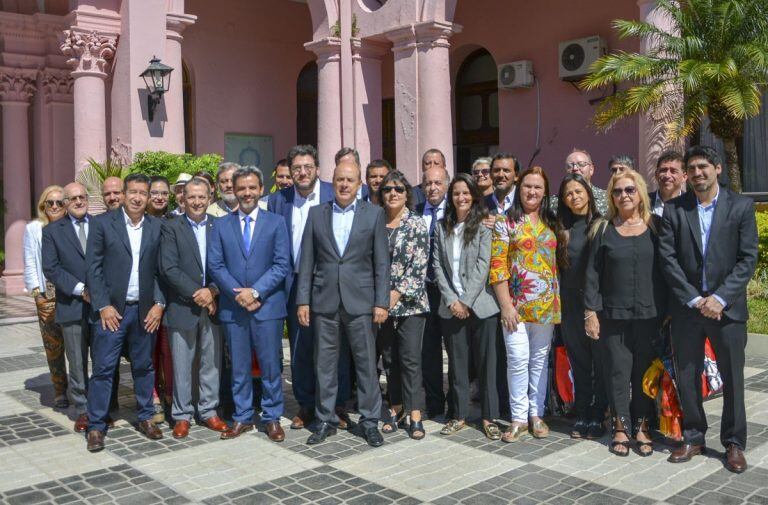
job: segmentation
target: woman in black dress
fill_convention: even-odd
[[[628,456],[630,444],[628,431],[631,427],[639,456],[649,456],[653,451],[647,420],[653,409],[652,400],[643,393],[642,378],[655,356],[650,339],[658,333],[664,310],[664,284],[660,275],[656,229],[650,209],[647,188],[642,176],[633,170],[625,170],[614,175],[608,184],[609,208],[608,222],[593,227],[587,268],[584,298],[585,310],[585,329],[588,336],[599,341],[600,355],[603,362],[609,400],[613,417],[613,439],[609,446],[611,452],[620,456]]]
[[[570,435],[574,438],[598,439],[604,435],[603,423],[607,402],[603,380],[602,363],[597,354],[598,348],[597,343],[588,337],[584,328],[584,284],[589,249],[588,230],[600,216],[590,185],[579,173],[565,175],[559,189],[557,215],[564,239],[558,243],[558,264],[560,271],[560,278],[562,321],[560,329],[572,369],[575,394],[574,408],[576,416]]]

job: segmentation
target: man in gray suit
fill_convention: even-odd
[[[340,161],[333,173],[334,200],[311,208],[302,239],[296,302],[299,323],[304,326],[310,325],[310,309],[315,327],[316,417],[319,423],[306,443],[318,444],[335,433],[339,420],[335,412],[339,351],[343,337],[349,341],[357,375],[357,396],[363,435],[371,447],[383,445],[383,438],[377,427],[381,408],[381,394],[379,390],[373,324],[382,324],[388,316],[390,281],[389,251],[384,212],[381,208],[356,198],[361,182],[361,168],[353,161]]]
[[[195,382],[199,383],[199,395],[197,405],[197,412],[203,424],[213,431],[225,432],[228,426],[217,415],[222,354],[222,337],[220,328],[216,319],[218,289],[212,281],[206,269],[206,254],[208,237],[214,220],[205,213],[212,193],[207,180],[195,177],[184,185],[185,214],[177,219],[168,219],[163,222],[160,261],[160,275],[169,288],[165,323],[168,327],[173,366],[173,401],[172,416],[175,422],[173,436],[178,439],[187,437],[194,412],[192,387]],[[193,364],[199,352],[199,369],[194,371]],[[199,376],[197,381],[193,379],[194,372]]]

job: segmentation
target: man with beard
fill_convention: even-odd
[[[105,179],[102,185],[102,200],[108,211],[114,210],[118,208],[122,205],[124,200],[123,183],[122,179],[118,177],[112,176]]]
[[[220,164],[218,170],[216,178],[216,183],[220,199],[210,205],[207,210],[208,214],[214,217],[221,217],[229,214],[237,210],[238,206],[238,202],[233,190],[232,176],[235,171],[241,167],[237,163],[225,162]]]

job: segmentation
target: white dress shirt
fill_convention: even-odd
[[[320,181],[318,178],[312,191],[306,198],[302,196],[294,185],[294,199],[292,208],[291,227],[292,249],[295,273],[299,271],[299,267],[302,237],[307,220],[310,208],[320,204]]]
[[[496,192],[492,193],[492,199],[496,207],[498,213],[501,214],[505,213],[511,208],[514,198],[516,190],[516,186],[513,186],[508,194],[504,197],[503,202],[499,202],[495,193]]]
[[[461,255],[464,248],[464,222],[455,225],[453,230],[452,241],[452,282],[455,290],[460,298],[464,293],[464,289],[460,273]]]
[[[259,207],[257,205],[249,215],[251,219],[250,224],[250,240],[249,242],[252,247],[253,241],[253,234],[257,217],[259,211]],[[242,240],[245,224],[245,220],[246,214],[242,210],[238,210],[238,216],[240,225],[241,235],[240,239]]]
[[[202,265],[203,277],[203,281],[202,286],[206,285],[205,279],[206,265],[206,233],[208,220],[207,215],[198,224],[187,216],[185,217],[190,225],[195,237],[197,243]]]
[[[345,208],[340,207],[334,199],[333,205],[332,224],[334,237],[340,254],[343,255],[347,245],[353,222],[357,201],[355,200]]]
[[[432,208],[436,209],[435,216],[438,221],[442,220],[444,213],[446,205],[446,201],[444,198],[439,205],[435,207],[428,201],[426,201],[423,213],[423,217],[426,223],[427,229],[430,230],[431,228],[432,214]]]
[[[74,288],[72,294],[75,296],[82,296],[82,293],[85,287],[84,283],[78,282]],[[80,236],[79,235],[79,230],[78,219],[70,215],[68,215],[74,229],[76,237]],[[83,217],[84,223],[85,236],[87,238],[89,231],[89,220],[87,215]]]
[[[145,216],[142,216],[138,224],[134,225],[123,208],[123,213],[132,254],[132,264],[126,296],[126,302],[137,302],[139,299],[139,274],[140,250]]]
[[[655,198],[653,203],[652,214],[656,215],[660,217],[663,215],[664,206],[664,202],[661,197],[658,189],[655,193]],[[681,191],[674,197],[682,195],[682,191]]]

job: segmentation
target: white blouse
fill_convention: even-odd
[[[463,235],[464,231],[464,222],[455,225],[453,229],[452,244],[453,248],[452,253],[452,283],[459,297],[463,296],[464,292],[463,284],[461,279],[460,272],[461,257],[464,247],[464,239]]]

